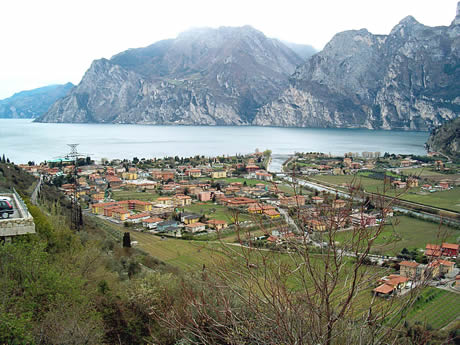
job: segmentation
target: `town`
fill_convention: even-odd
[[[282,171],[270,172],[271,150],[257,151],[251,154],[213,157],[170,157],[151,159],[104,159],[96,164],[90,157],[74,160],[66,158],[51,160],[35,166],[34,161],[19,167],[36,176],[40,182],[56,187],[72,202],[80,208],[81,217],[91,217],[115,234],[120,241],[128,235],[129,244],[158,258],[183,267],[210,265],[204,251],[192,249],[197,243],[208,248],[219,243],[283,254],[307,249],[319,254],[328,252],[332,245],[336,254],[354,260],[362,254],[355,248],[365,251],[367,243],[355,243],[355,237],[376,237],[366,256],[365,264],[378,269],[366,294],[385,300],[404,298],[419,286],[430,296],[439,289],[443,294],[412,315],[414,319],[424,317],[435,302],[447,306],[449,323],[455,318],[460,288],[458,231],[460,227],[459,208],[458,165],[442,155],[436,153],[421,157],[409,155],[382,154],[378,152],[348,153],[341,157],[320,153],[296,153],[282,163]]]

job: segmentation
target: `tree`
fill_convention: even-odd
[[[350,201],[346,208],[339,209],[323,206],[316,212],[305,212],[299,206],[292,209],[294,224],[280,227],[278,231],[282,237],[293,232],[297,237],[293,240],[286,239],[276,252],[269,250],[258,250],[250,232],[236,226],[239,247],[221,242],[222,251],[213,258],[215,266],[207,265],[205,270],[182,283],[177,291],[170,295],[167,290],[163,300],[177,300],[163,309],[150,310],[164,326],[174,330],[190,343],[211,344],[320,344],[324,345],[341,344],[378,344],[395,343],[401,334],[393,331],[407,311],[407,303],[411,304],[423,284],[407,293],[403,303],[396,299],[390,300],[383,305],[376,296],[369,295],[379,278],[390,273],[390,269],[370,269],[371,259],[369,255],[376,239],[383,231],[383,224],[371,228],[358,224],[353,227],[349,236],[338,243],[336,237],[344,222],[354,211],[357,200],[365,200],[363,195],[351,195],[355,197],[355,202]],[[327,230],[320,232],[304,231],[312,221],[317,221],[320,211]],[[385,211],[391,206],[384,199],[372,200],[381,212],[380,218],[385,220]],[[365,213],[365,204],[361,201],[360,212]],[[369,296],[364,304],[358,301],[364,296]],[[270,230],[261,225],[261,230],[268,234]],[[401,344],[410,344],[409,340],[402,339]],[[351,188],[350,193],[357,193],[358,188]]]
[[[130,248],[131,246],[130,234],[129,232],[125,232],[123,236],[123,247],[126,248]]]

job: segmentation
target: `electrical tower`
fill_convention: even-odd
[[[80,230],[83,224],[82,211],[80,204],[78,200],[78,190],[79,186],[78,179],[78,159],[84,157],[83,155],[77,152],[77,146],[80,144],[67,144],[70,148],[70,153],[66,154],[66,158],[71,160],[74,164],[72,175],[74,181],[73,185],[73,192],[71,196],[70,225],[71,229],[78,231]]]

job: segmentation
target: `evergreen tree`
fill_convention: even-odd
[[[130,248],[131,246],[130,234],[129,232],[125,232],[123,238],[123,247]]]

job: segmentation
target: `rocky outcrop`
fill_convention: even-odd
[[[35,118],[44,114],[55,101],[60,98],[66,96],[74,85],[71,82],[63,85],[52,85],[27,91],[22,91],[15,94],[12,97],[0,100],[0,118]]]
[[[149,47],[129,50],[116,55],[109,60],[104,59],[95,61],[85,74],[80,83],[69,95],[57,101],[44,116],[37,121],[45,122],[100,122],[123,123],[164,124],[237,125],[251,124],[259,108],[263,105],[277,97],[281,91],[288,86],[288,77],[303,60],[290,49],[279,41],[265,37],[262,33],[250,27],[231,28],[223,27],[217,29],[195,29],[179,35],[176,39],[157,42]]]
[[[426,144],[428,151],[434,151],[441,152],[460,161],[460,118],[455,119],[447,122],[432,131],[428,140]]]
[[[460,112],[460,26],[459,4],[456,18],[449,27],[428,27],[419,23],[412,17],[407,17],[394,27],[389,35],[373,35],[364,29],[343,32],[336,35],[321,52],[313,56],[297,69],[290,80],[290,85],[277,100],[271,102],[260,109],[253,122],[256,125],[307,127],[359,127],[381,129],[428,130],[448,120],[457,117]]]

